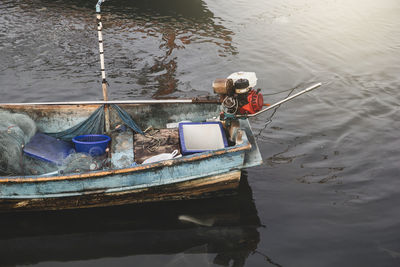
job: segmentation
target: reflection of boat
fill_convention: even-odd
[[[262,160],[247,120],[241,120],[240,130],[235,130],[235,143],[228,147],[212,151],[200,153],[158,162],[120,168],[107,168],[95,171],[90,171],[75,173],[58,173],[46,176],[40,175],[32,175],[4,177],[0,177],[0,211],[66,209],[105,206],[166,200],[176,200],[208,197],[213,193],[224,195],[237,188],[239,184],[241,169],[259,164]],[[185,120],[198,121],[203,121],[219,113],[219,105],[212,103],[167,103],[156,102],[156,104],[139,104],[121,105],[138,123],[144,129],[149,126],[159,129],[164,128],[168,122]],[[16,105],[0,105],[0,108],[25,114],[32,118],[40,131],[45,132],[63,130],[88,117],[99,105],[57,105],[53,103],[48,105],[30,105],[26,104]],[[110,113],[111,128],[123,123],[115,111]]]
[[[2,264],[9,265],[31,264],[46,261],[67,261],[152,254],[201,253],[213,253],[217,254],[214,261],[223,265],[233,259],[241,267],[248,255],[256,249],[259,241],[259,234],[257,230],[260,224],[248,184],[246,179],[242,179],[239,195],[224,198],[157,204],[150,204],[97,209],[92,209],[84,211],[54,212],[27,214],[16,214],[0,221],[0,256]],[[213,221],[208,227],[190,223],[177,219],[182,215],[201,221]]]

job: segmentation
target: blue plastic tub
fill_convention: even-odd
[[[75,148],[76,152],[87,153],[91,155],[92,156],[99,156],[104,154],[109,142],[110,142],[111,138],[109,136],[105,135],[79,135],[81,136],[74,137],[72,140],[75,145]]]

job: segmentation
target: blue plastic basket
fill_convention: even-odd
[[[88,153],[92,156],[99,156],[103,154],[104,154],[109,142],[111,139],[109,136],[105,135],[79,135],[81,136],[74,137],[72,140],[75,145],[75,148],[76,152]]]

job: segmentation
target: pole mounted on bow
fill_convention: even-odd
[[[102,83],[102,87],[103,97],[104,101],[108,101],[107,83],[106,78],[105,70],[104,57],[103,38],[102,33],[102,28],[103,28],[101,20],[101,10],[100,8],[101,4],[106,0],[98,0],[97,4],[96,5],[96,15],[97,25],[98,35],[99,47],[100,61],[101,69]],[[107,104],[105,104],[105,110],[104,108],[105,116],[105,131],[109,133],[110,127],[110,123],[109,108]]]

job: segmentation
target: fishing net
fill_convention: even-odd
[[[6,111],[0,110],[0,174],[5,175],[19,174],[22,170],[23,154],[22,150],[24,145],[33,137],[37,129],[34,121],[29,116],[22,114],[13,113]]]
[[[70,128],[60,132],[50,133],[45,133],[47,134],[61,140],[67,141],[71,141],[75,137],[80,135],[95,134],[104,134],[105,117],[104,114],[104,105],[102,105],[85,120],[78,124]],[[120,107],[114,104],[109,105],[115,110],[120,118],[127,126],[133,130],[138,133],[143,134],[142,130],[140,128],[131,117],[127,112]]]
[[[23,156],[23,160],[22,167],[19,173],[17,174],[26,175],[40,175],[48,173],[57,172],[59,167],[56,164],[31,157],[24,154]]]
[[[124,123],[130,128],[134,131],[138,133],[143,135],[144,133],[131,117],[127,112],[117,105],[113,104],[110,106],[115,110],[116,110],[119,116]]]
[[[56,165],[56,164],[37,159],[24,155],[23,160],[23,175],[61,175],[66,174],[81,173],[90,171],[99,170],[103,169],[107,167],[108,160],[106,155],[102,156],[94,157],[84,153],[72,153],[66,158],[65,158],[61,165]]]
[[[60,173],[66,173],[64,174],[73,173],[78,173],[90,171],[99,170],[105,168],[108,161],[107,157],[106,155],[94,157],[84,153],[72,153],[64,160],[63,164],[59,169]]]
[[[105,159],[91,157],[88,155],[80,153],[73,153],[63,161],[62,166],[58,166],[52,163],[40,160],[24,155],[23,148],[35,134],[37,130],[35,123],[28,115],[13,113],[6,111],[0,110],[0,175],[40,175],[53,172],[66,173],[77,173],[101,169],[105,166]],[[104,134],[104,105],[102,105],[85,120],[74,126],[63,131],[50,133],[46,134],[65,141],[71,142],[72,138],[80,135],[95,134]],[[144,134],[128,113],[118,106],[113,104],[111,106],[126,125],[137,133]]]
[[[104,105],[102,105],[85,120],[78,124],[74,126],[63,131],[51,133],[46,133],[46,134],[65,141],[71,141],[75,137],[80,135],[95,134],[104,134]]]

